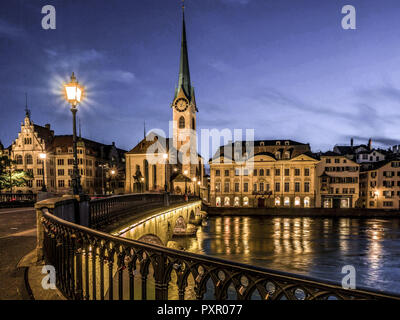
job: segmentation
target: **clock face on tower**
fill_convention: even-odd
[[[188,106],[188,101],[184,98],[180,98],[176,100],[174,105],[176,110],[180,112],[183,112],[187,110]]]

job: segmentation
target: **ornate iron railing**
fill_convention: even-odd
[[[230,298],[241,300],[257,298],[267,300],[279,300],[283,299],[300,300],[353,299],[395,299],[400,300],[398,296],[363,290],[346,290],[335,284],[295,275],[191,253],[118,237],[68,222],[53,215],[43,208],[41,221],[44,231],[43,247],[46,263],[54,266],[57,272],[56,285],[68,299],[84,299],[88,300],[103,299],[150,299],[165,300],[169,298],[188,299],[212,299],[223,300]]]

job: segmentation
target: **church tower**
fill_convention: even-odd
[[[188,170],[188,175],[193,176],[194,174],[192,164],[196,163],[198,158],[197,151],[196,116],[196,112],[198,112],[195,99],[194,89],[191,84],[189,66],[188,54],[186,36],[186,31],[184,11],[184,5],[183,8],[183,15],[182,34],[179,71],[179,80],[171,106],[173,110],[173,146],[182,153],[183,157],[183,168],[184,170]]]

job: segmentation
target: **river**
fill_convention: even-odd
[[[261,217],[209,217],[207,226],[199,227],[196,237],[172,239],[189,252],[199,253],[267,268],[305,275],[324,280],[331,280],[340,283],[345,275],[341,273],[343,266],[350,265],[354,266],[356,271],[356,286],[400,294],[400,219],[363,219],[341,218],[283,218]]]

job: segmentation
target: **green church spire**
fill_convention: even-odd
[[[191,97],[192,91],[190,77],[188,54],[186,36],[185,18],[184,13],[184,5],[182,6],[183,12],[182,37],[181,46],[180,65],[179,74],[178,91],[178,93],[181,88],[183,89],[185,94],[189,99],[190,101]]]

